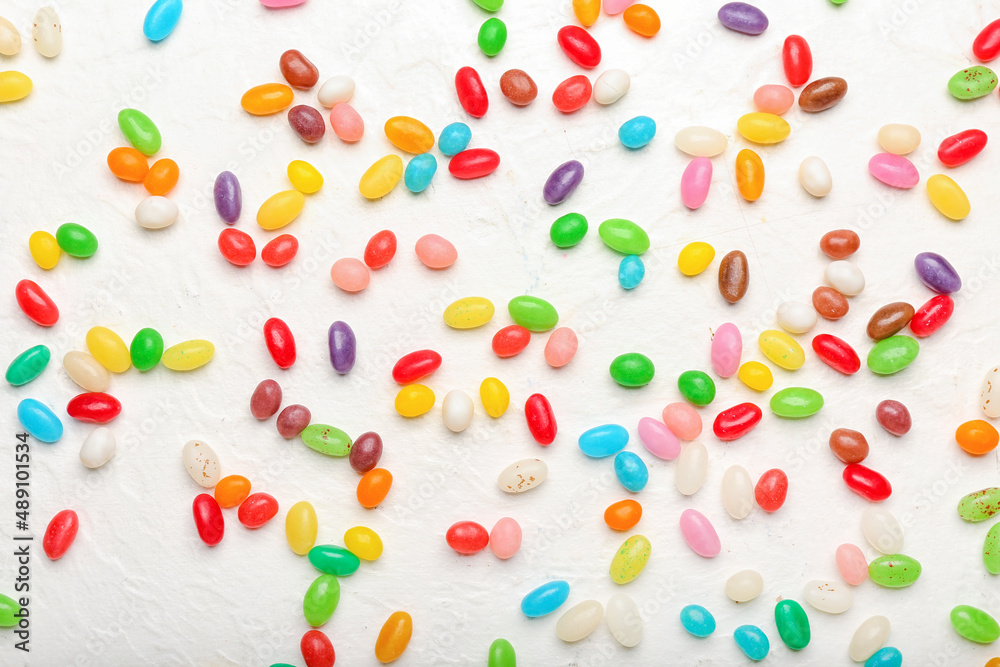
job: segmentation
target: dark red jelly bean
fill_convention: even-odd
[[[58,560],[65,554],[72,545],[76,537],[79,526],[79,518],[74,510],[62,510],[52,518],[47,527],[43,539],[43,549],[50,560]]]
[[[552,100],[555,107],[563,113],[572,113],[585,106],[590,99],[593,91],[591,82],[586,76],[577,75],[564,80],[558,85],[553,93]]]
[[[537,393],[530,396],[525,403],[524,412],[527,424],[533,438],[541,445],[547,446],[553,442],[557,433],[557,425],[551,405],[546,397]]]
[[[466,180],[484,177],[494,172],[499,167],[500,155],[493,150],[481,148],[463,150],[451,158],[449,162],[449,171],[455,178]]]
[[[481,118],[486,114],[489,104],[487,92],[477,71],[471,67],[466,66],[458,70],[455,79],[455,85],[460,104],[467,113],[476,118]]]
[[[898,401],[892,400],[883,400],[876,406],[876,418],[879,424],[888,432],[897,436],[901,436],[907,433],[910,429],[912,425],[912,419],[908,410],[905,405]]]
[[[318,82],[319,74],[318,68],[298,50],[293,49],[284,52],[280,57],[279,66],[281,73],[292,87],[302,90],[310,89]]]
[[[335,651],[331,641],[324,632],[315,629],[306,632],[302,637],[300,643],[300,648],[306,667],[333,667],[335,663]]]
[[[761,475],[754,489],[755,500],[760,507],[768,512],[773,512],[779,509],[785,502],[788,488],[788,477],[781,469],[770,469]]]
[[[489,544],[489,534],[485,527],[475,522],[469,521],[460,521],[451,526],[446,533],[446,541],[451,548],[461,554],[472,554],[482,550]]]
[[[253,393],[250,400],[250,406],[251,414],[259,420],[265,420],[276,414],[280,406],[282,398],[282,391],[279,384],[272,379],[266,379],[258,384]]]
[[[382,230],[373,235],[367,244],[364,253],[364,261],[367,266],[372,269],[380,269],[387,265],[393,258],[397,249],[397,239],[394,233],[389,230]]]
[[[261,255],[262,261],[269,266],[276,268],[286,265],[293,260],[299,250],[299,244],[296,238],[290,234],[281,234],[270,241],[262,248]]]
[[[762,417],[762,411],[758,406],[750,402],[746,402],[723,411],[715,419],[713,425],[713,431],[720,440],[727,441],[733,441],[749,433],[760,421]]]
[[[412,352],[400,358],[393,367],[392,374],[394,381],[402,385],[411,384],[422,378],[429,376],[439,368],[442,362],[442,355],[432,350],[426,349]]]
[[[981,62],[988,62],[996,58],[1000,53],[1000,18],[986,25],[976,37],[973,44],[973,53]]]
[[[205,493],[198,495],[193,502],[193,514],[195,523],[200,539],[209,546],[214,546],[223,540],[224,533],[224,518],[219,504],[213,496]]]
[[[948,137],[943,140],[938,149],[938,159],[948,167],[955,167],[967,163],[980,153],[986,146],[988,138],[985,132],[977,129],[969,129]]]
[[[59,309],[48,295],[38,284],[33,281],[25,279],[18,282],[15,288],[15,294],[18,305],[25,315],[35,323],[47,327],[52,326],[59,320]]]
[[[120,414],[122,406],[118,399],[104,392],[90,392],[80,394],[71,399],[67,406],[67,414],[78,421],[103,424],[110,422]]]
[[[919,308],[909,322],[910,329],[916,337],[925,337],[929,336],[938,330],[949,320],[953,313],[955,303],[949,295],[936,295]]]
[[[810,47],[805,39],[798,35],[791,35],[784,40],[782,55],[782,62],[785,75],[791,87],[799,87],[806,83],[811,75],[813,66],[813,61]]]
[[[281,436],[286,439],[290,439],[296,437],[310,424],[311,418],[311,412],[305,406],[298,404],[293,404],[284,408],[278,416],[276,423],[276,428]]]
[[[861,361],[855,350],[845,341],[835,336],[828,334],[819,334],[812,339],[812,348],[823,363],[844,374],[850,375],[859,372],[861,365]]]
[[[494,352],[498,357],[505,358],[513,357],[519,354],[526,348],[530,341],[531,336],[530,331],[525,328],[518,325],[510,325],[499,330],[494,336],[492,340],[492,348]]]
[[[376,467],[381,457],[383,450],[382,438],[376,432],[366,432],[356,438],[351,447],[349,454],[349,463],[355,471],[362,474]]]
[[[283,369],[290,368],[296,361],[296,347],[294,338],[290,329],[284,321],[278,318],[271,318],[264,323],[264,335],[267,348],[270,355],[276,364]]]
[[[843,478],[848,487],[854,492],[872,502],[880,502],[888,498],[892,491],[889,481],[881,474],[861,464],[850,464],[844,468]]]
[[[260,528],[276,516],[279,508],[277,500],[269,494],[260,492],[249,495],[240,505],[238,511],[238,519],[246,528],[255,529]]]
[[[559,46],[571,61],[583,68],[590,69],[597,67],[601,61],[601,48],[595,39],[582,27],[569,25],[560,29],[557,36]]]
[[[221,253],[226,260],[235,265],[240,267],[249,265],[256,258],[256,249],[253,239],[246,233],[240,230],[232,228],[225,228],[218,237],[218,246]]]
[[[325,134],[326,125],[325,120],[321,113],[313,107],[306,105],[296,105],[289,109],[287,117],[290,126],[303,141],[310,144],[318,143]]]

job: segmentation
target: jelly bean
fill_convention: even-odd
[[[638,256],[632,255],[628,255],[622,259],[619,267],[618,278],[620,286],[627,290],[633,289],[640,284],[645,274],[645,267],[642,261]]]
[[[782,52],[782,62],[785,75],[791,86],[800,87],[808,81],[812,73],[813,63],[811,50],[805,38],[797,35],[791,35],[784,40]]]
[[[215,487],[214,493],[215,499],[222,508],[230,508],[239,506],[250,494],[251,484],[247,478],[239,475],[230,475],[221,479]]]
[[[920,563],[911,557],[903,554],[893,554],[879,557],[873,560],[869,565],[869,578],[878,585],[889,588],[899,588],[911,586],[919,577],[922,571]]]
[[[618,131],[618,137],[622,144],[628,148],[633,149],[641,148],[649,144],[655,136],[656,130],[656,124],[654,120],[647,116],[637,116],[627,121],[621,125]]]
[[[598,19],[601,7],[601,0],[573,0],[572,4],[574,13],[578,21],[587,28],[593,25]]]
[[[900,553],[903,548],[903,529],[893,515],[885,508],[878,506],[869,506],[862,515],[862,531],[866,539],[872,547],[884,554],[890,555]]]
[[[771,469],[762,474],[754,488],[754,497],[758,505],[767,512],[774,512],[781,508],[785,501],[787,495],[788,483],[787,475],[781,469]]]
[[[680,527],[685,541],[696,554],[707,558],[711,558],[719,554],[721,550],[721,543],[715,530],[708,518],[696,510],[687,508],[680,516]]]
[[[759,392],[765,391],[770,388],[773,383],[773,376],[769,368],[760,362],[754,361],[749,361],[740,366],[738,374],[739,379],[750,388]],[[860,369],[860,361],[858,363]]]
[[[330,113],[330,117],[331,125],[336,135],[343,141],[349,143],[357,142],[363,137],[364,131],[364,123],[363,119],[357,111],[349,104],[342,102],[334,105]]]
[[[831,432],[829,439],[829,446],[834,455],[842,462],[846,464],[861,463],[869,454],[869,445],[864,435],[857,431],[845,428],[838,428]]]
[[[620,593],[615,593],[608,600],[606,612],[606,618],[609,630],[617,642],[627,648],[635,647],[641,640],[643,627],[642,619],[637,606],[632,599]]]
[[[54,561],[63,557],[75,540],[79,527],[79,518],[75,511],[67,509],[59,512],[51,519],[47,526],[43,539],[43,549],[48,558]]]
[[[454,156],[449,162],[449,171],[455,178],[466,180],[481,178],[493,173],[499,167],[500,157],[496,152],[490,149],[476,148],[463,151]]]
[[[515,555],[521,546],[522,534],[521,528],[517,521],[509,517],[502,517],[494,526],[489,535],[489,546],[494,555],[503,560],[509,559]]]
[[[760,421],[762,417],[762,411],[755,404],[747,402],[735,406],[719,413],[713,423],[713,431],[720,440],[727,441],[733,441],[749,433]]]
[[[880,502],[888,498],[892,492],[891,484],[883,475],[861,464],[851,464],[845,467],[842,477],[849,489],[871,502]]]
[[[773,395],[770,402],[770,409],[779,417],[796,419],[810,416],[815,414],[823,407],[824,401],[820,393],[812,389],[797,387],[791,387],[780,390]]]
[[[647,467],[640,457],[631,452],[621,452],[615,456],[614,465],[615,474],[619,482],[625,489],[634,493],[641,491],[649,481],[649,473]]]
[[[813,81],[801,91],[798,101],[800,108],[804,111],[814,113],[829,109],[837,105],[846,96],[848,85],[844,79],[839,77],[826,77]]]
[[[179,176],[179,168],[174,160],[168,159],[159,159],[149,169],[143,181],[144,187],[150,195],[163,196],[169,193],[177,183]]]
[[[238,507],[238,521],[250,530],[260,528],[276,516],[279,508],[278,503],[270,494],[260,492],[249,495]]]
[[[23,73],[15,71],[7,71],[5,72],[0,72],[0,103],[6,103],[20,100],[24,98],[31,92],[33,85],[31,79]]]
[[[798,172],[798,176],[800,183],[807,192],[813,196],[818,198],[826,196],[832,190],[832,177],[826,164],[820,157],[811,156],[804,159],[800,165]]]
[[[776,311],[776,318],[780,326],[790,333],[804,333],[809,331],[815,326],[817,318],[815,309],[810,305],[799,302],[785,301],[779,305]]]
[[[19,402],[17,409],[17,414],[20,424],[28,433],[41,442],[50,443],[58,441],[63,433],[63,426],[60,420],[50,408],[36,399],[28,398]]]
[[[87,391],[104,391],[109,386],[110,378],[109,371],[91,355],[77,351],[70,351],[64,356],[63,367],[70,379]]]
[[[915,313],[909,324],[914,335],[918,337],[927,337],[942,327],[950,318],[954,310],[954,300],[947,295],[937,295],[921,306]]]
[[[985,538],[982,552],[984,565],[988,572],[992,574],[1000,574],[1000,522],[991,527]]]
[[[806,612],[798,602],[786,599],[778,602],[775,607],[774,614],[775,621],[780,638],[792,650],[801,650],[807,646],[811,638],[810,624]]]
[[[506,467],[498,476],[498,487],[506,493],[521,493],[537,487],[547,478],[548,469],[545,463],[539,459],[523,459]]]
[[[320,627],[330,620],[339,603],[340,597],[340,586],[338,578],[329,574],[320,574],[310,585],[305,594],[303,601],[303,612],[306,622],[313,627]]]
[[[617,356],[610,364],[609,371],[612,378],[620,385],[626,387],[643,387],[653,380],[655,369],[653,362],[643,354],[632,352]]]
[[[189,440],[182,448],[182,460],[189,474],[194,481],[204,488],[212,488],[217,484],[221,477],[219,458],[213,449],[205,442],[198,440]]]
[[[214,183],[213,193],[216,210],[221,218],[228,224],[233,224],[239,219],[242,207],[242,195],[239,182],[235,174],[229,171],[223,171],[217,177]]]
[[[909,189],[919,184],[919,174],[912,162],[903,156],[890,153],[880,153],[872,157],[867,166],[872,176],[883,183],[892,187],[903,189]]]
[[[682,373],[678,379],[678,388],[682,396],[687,400],[697,406],[702,406],[710,404],[715,397],[716,391],[715,384],[708,375],[701,371],[692,370]]]
[[[754,486],[748,472],[742,466],[734,465],[725,470],[722,482],[722,492],[723,504],[727,512],[735,519],[742,519],[748,516],[754,505]],[[727,582],[727,596],[729,593],[729,586]]]
[[[349,293],[356,293],[364,290],[370,284],[370,272],[364,263],[355,258],[342,258],[334,262],[330,272],[333,283],[342,290]]]
[[[252,87],[243,94],[240,104],[244,110],[252,115],[260,116],[271,115],[278,113],[289,107],[293,100],[293,90],[285,84],[269,83]]]
[[[471,423],[474,413],[474,407],[472,399],[466,393],[459,390],[451,390],[445,397],[442,404],[442,417],[447,428],[453,432],[461,432],[467,429]]]
[[[798,343],[786,333],[775,330],[766,330],[759,335],[758,344],[764,356],[777,365],[788,370],[796,370],[804,364],[804,351]]]
[[[346,322],[336,321],[330,327],[328,331],[328,347],[330,355],[331,365],[338,374],[347,374],[353,367],[356,360],[356,338],[354,332]]]
[[[656,457],[667,460],[673,460],[679,455],[681,450],[678,438],[663,422],[649,417],[645,417],[639,420],[638,431],[640,439],[648,451]]]
[[[560,217],[554,221],[550,229],[550,237],[554,245],[560,248],[567,248],[572,247],[580,243],[585,236],[588,230],[588,221],[584,216],[578,213],[569,213]]]
[[[900,651],[893,647],[884,647],[875,652],[865,663],[863,667],[901,667],[902,663],[902,655]]]
[[[990,423],[983,420],[971,420],[960,425],[956,431],[955,439],[959,446],[969,454],[982,455],[994,450],[1000,442],[1000,434]]]
[[[140,152],[134,148],[128,147],[118,147],[109,152],[107,159],[107,163],[111,172],[122,181],[138,183],[143,182],[148,173],[149,167],[146,157]]]
[[[853,634],[849,647],[849,657],[856,662],[863,662],[872,656],[884,643],[890,631],[890,622],[885,616],[877,615],[866,619]]]
[[[396,252],[397,246],[397,240],[395,234],[389,230],[382,230],[371,237],[366,246],[364,254],[364,261],[367,266],[372,269],[379,269],[385,267],[393,258]],[[418,247],[420,242],[418,239]]]
[[[692,126],[681,129],[675,136],[675,146],[684,153],[696,157],[713,157],[723,152],[727,146],[728,140],[722,133],[711,128],[700,126]]]
[[[990,418],[1000,417],[1000,402],[994,401],[993,393],[995,387],[1000,387],[1000,367],[995,367],[986,373],[981,390],[980,405],[985,415]]]
[[[775,115],[780,115],[789,110],[794,103],[795,99],[794,92],[785,86],[772,84],[762,86],[755,91],[753,98],[754,104],[758,111]]]
[[[194,499],[192,507],[193,515],[197,531],[200,538],[209,547],[217,545],[223,539],[225,525],[221,509],[218,502],[210,495],[202,493]]]
[[[749,285],[749,269],[746,255],[740,250],[728,252],[723,258],[720,264],[718,278],[718,285],[720,293],[727,302],[735,303],[742,299],[745,295]]]
[[[299,244],[297,239],[293,236],[289,234],[281,234],[270,241],[261,249],[261,258],[264,263],[274,268],[278,268],[287,264],[292,261],[298,252]]]
[[[501,358],[509,358],[521,353],[526,347],[530,341],[531,333],[526,329],[518,325],[510,325],[499,330],[494,336],[492,340],[492,348],[495,354]]]
[[[523,295],[511,299],[508,303],[508,312],[513,320],[519,325],[532,332],[538,333],[547,331],[555,327],[558,322],[558,314],[555,308],[548,302],[538,297]]]
[[[836,564],[841,575],[848,584],[855,585],[859,585],[867,579],[868,575],[868,564],[862,551],[856,545],[844,543],[837,547],[836,554]]]
[[[501,52],[507,40],[507,29],[503,21],[495,17],[486,20],[480,28],[477,39],[479,47],[484,54],[489,57],[495,56]]]
[[[685,276],[694,276],[699,274],[706,270],[713,260],[715,255],[714,247],[707,243],[703,242],[693,242],[686,245],[681,251],[678,257],[678,268]]]
[[[635,2],[635,0],[604,0],[604,9],[607,14],[614,15],[621,13],[627,8]]]
[[[764,660],[767,656],[770,649],[770,645],[766,635],[761,629],[753,625],[743,625],[736,628],[733,633],[733,638],[739,649],[750,659],[756,661]]]
[[[446,541],[451,548],[460,554],[468,555],[476,553],[486,548],[490,537],[484,526],[471,521],[461,521],[451,525],[446,534]]]
[[[327,108],[332,108],[341,103],[346,103],[352,98],[355,91],[355,82],[349,77],[345,75],[339,75],[330,78],[321,86],[317,94],[317,98],[321,105]]]
[[[860,246],[860,238],[856,232],[845,229],[831,231],[824,234],[820,241],[820,248],[823,253],[832,259],[839,260],[845,259],[859,250]]]
[[[103,366],[112,372],[121,373],[129,369],[131,362],[129,350],[119,335],[113,331],[103,326],[95,326],[86,333],[86,344],[92,356]]]
[[[675,486],[682,495],[691,496],[701,488],[706,478],[708,465],[708,456],[707,449],[700,442],[691,442],[684,446],[679,455],[675,469]]]
[[[556,631],[557,637],[565,642],[570,643],[582,640],[591,634],[602,623],[604,611],[602,605],[597,600],[587,600],[576,605],[564,613],[557,622]]]
[[[526,422],[533,438],[542,446],[548,446],[553,442],[557,433],[557,426],[553,410],[547,398],[540,393],[530,395],[525,404],[524,411]]]
[[[973,53],[981,62],[988,62],[996,58],[1000,53],[1000,18],[986,25],[978,34],[973,43]]]
[[[120,130],[132,146],[146,156],[151,156],[158,152],[162,143],[161,135],[155,123],[145,114],[135,109],[127,108],[119,112],[117,119]]]
[[[335,663],[335,652],[331,641],[325,634],[317,630],[310,630],[305,633],[300,641],[300,649],[307,667],[332,667]]]
[[[940,144],[937,155],[939,160],[948,167],[955,167],[967,163],[980,153],[986,146],[988,138],[985,132],[977,129],[969,129],[945,138]]]
[[[929,198],[934,207],[943,215],[951,220],[960,221],[969,215],[971,208],[967,195],[955,181],[947,176],[940,174],[936,174],[928,178],[926,185]]]
[[[516,654],[513,647],[507,639],[500,638],[493,641],[489,649],[487,667],[516,667]]]
[[[565,26],[558,31],[557,38],[560,47],[569,59],[577,65],[586,69],[592,69],[599,65],[601,60],[601,50],[599,45],[589,32],[577,26]]]
[[[114,455],[116,447],[116,442],[113,432],[105,427],[99,427],[89,434],[81,447],[80,454],[81,463],[88,468],[95,469],[107,463]]]
[[[525,106],[531,103],[537,97],[537,86],[531,77],[525,71],[518,69],[507,70],[500,78],[500,86],[502,94],[515,106]]]
[[[61,250],[55,237],[48,232],[42,231],[36,231],[31,234],[29,238],[29,250],[32,258],[40,268],[48,270],[54,267],[59,261],[61,254]]]
[[[475,328],[485,325],[491,320],[495,310],[493,303],[483,297],[465,297],[454,302],[447,307],[442,317],[449,327],[457,329],[468,329]]]
[[[318,81],[319,74],[318,69],[306,56],[296,49],[290,49],[281,54],[279,61],[279,67],[282,75],[291,87],[301,90],[311,89]]]
[[[837,320],[846,315],[849,309],[849,304],[845,296],[833,288],[825,286],[821,286],[814,291],[812,297],[812,303],[818,314],[828,320]]]
[[[919,354],[919,343],[913,338],[903,335],[894,335],[879,342],[869,353],[867,360],[867,364],[870,370],[879,375],[890,375],[901,371],[911,364]]]
[[[865,284],[865,278],[857,266],[845,260],[838,260],[828,264],[824,274],[827,282],[837,291],[845,296],[855,296],[863,291]]]
[[[393,145],[406,152],[417,154],[421,154],[430,150],[434,144],[434,136],[431,130],[422,122],[414,118],[406,116],[395,116],[387,120],[384,127],[386,136]]]
[[[702,206],[707,198],[710,187],[713,168],[709,159],[702,157],[697,157],[686,166],[681,179],[681,195],[682,201],[687,208],[694,210]],[[714,256],[714,249],[711,254]]]
[[[38,325],[47,327],[55,325],[59,318],[59,311],[57,306],[45,291],[34,281],[25,279],[18,282],[15,288],[15,296],[19,307],[26,316]]]
[[[626,499],[612,504],[605,510],[604,517],[605,523],[614,530],[621,531],[629,530],[635,526],[641,518],[642,512],[642,507],[637,501],[630,499]]]
[[[389,471],[381,468],[373,468],[362,476],[358,483],[356,493],[359,503],[364,507],[369,509],[377,507],[386,497],[392,485],[393,477]]]
[[[886,152],[898,155],[905,155],[911,153],[919,146],[921,139],[920,131],[911,125],[901,124],[888,124],[880,127],[877,137],[878,143]]]
[[[281,404],[282,392],[279,384],[275,380],[268,379],[259,383],[252,394],[250,401],[250,410],[252,415],[259,420],[266,420],[275,414],[278,410]]]
[[[563,113],[572,113],[585,106],[592,96],[593,88],[589,79],[583,75],[576,75],[566,79],[557,85],[552,96],[553,105]]]
[[[432,154],[426,153],[414,157],[408,163],[404,172],[404,184],[408,190],[415,193],[419,193],[425,190],[430,185],[437,168],[437,160]]]
[[[662,419],[670,431],[676,435],[678,439],[688,441],[695,440],[702,432],[702,421],[698,412],[687,403],[671,403],[666,406],[662,413]]]
[[[582,181],[584,174],[584,166],[578,161],[572,160],[559,165],[550,175],[543,186],[543,197],[548,204],[555,205],[562,203],[572,194]]]
[[[916,256],[914,263],[918,276],[923,284],[933,291],[943,294],[951,294],[959,291],[963,283],[958,273],[948,260],[939,254],[931,252],[922,252]]]
[[[6,18],[0,17],[0,54],[7,56],[15,55],[20,51],[21,45],[21,38],[17,28]],[[599,11],[599,0],[596,0],[597,8]],[[0,623],[0,627],[7,627],[7,626]],[[596,20],[596,13],[593,19]]]
[[[726,582],[725,589],[727,597],[738,603],[747,602],[754,599],[759,596],[763,589],[763,578],[756,570],[743,570],[731,576]]]
[[[641,255],[648,250],[650,243],[648,235],[640,226],[629,220],[618,218],[614,218],[603,221],[599,228],[599,234],[603,242],[612,249],[626,255]]]
[[[758,112],[752,112],[741,116],[737,123],[737,129],[742,136],[749,141],[761,144],[772,144],[779,143],[788,137],[790,133],[790,126],[784,119],[777,115]]]
[[[718,20],[728,29],[748,35],[759,35],[767,29],[769,23],[767,17],[760,9],[743,2],[731,2],[722,6],[718,12]]]
[[[748,201],[755,201],[760,198],[763,191],[765,175],[763,164],[758,154],[751,150],[743,149],[737,155],[735,168],[737,184],[741,196]]]
[[[714,633],[716,626],[716,622],[714,617],[704,606],[692,604],[682,608],[680,614],[680,620],[684,629],[691,634],[697,637],[706,637]]]
[[[51,356],[49,348],[40,344],[27,349],[12,360],[7,369],[5,375],[6,381],[13,386],[21,386],[30,382],[39,376],[48,364]]]
[[[644,535],[632,535],[619,548],[612,559],[609,571],[612,581],[620,585],[626,584],[638,577],[647,565],[651,552],[651,543]]]
[[[289,180],[295,189],[304,194],[312,194],[319,191],[323,184],[324,180],[320,172],[310,163],[300,160],[294,160],[289,163],[286,172]]]
[[[634,4],[624,11],[623,18],[627,27],[637,34],[646,37],[651,37],[657,34],[661,27],[661,21],[659,16],[653,8],[643,4]]]
[[[475,118],[481,118],[486,114],[489,105],[488,94],[478,73],[474,68],[466,66],[459,69],[455,77],[455,87],[460,104],[467,113]]]
[[[742,338],[738,328],[733,323],[723,323],[715,332],[712,338],[711,355],[713,369],[721,378],[728,378],[738,372],[742,350]],[[689,400],[697,405],[707,405],[708,403],[700,403],[688,396],[688,392],[681,386],[679,378],[679,385],[682,394]],[[705,380],[711,383],[711,379],[707,375],[701,374],[704,378],[699,377],[699,384],[708,386]],[[712,396],[707,399],[710,403],[714,397],[714,383],[712,383]],[[681,379],[687,375],[699,372],[691,371],[681,375]],[[699,389],[697,392],[702,398],[706,398]],[[691,375],[692,380],[695,375]]]
[[[958,71],[948,80],[947,87],[950,94],[958,100],[972,100],[988,95],[997,87],[998,82],[996,74],[991,69],[984,66],[974,66]]]
[[[348,455],[352,446],[352,442],[349,436],[342,430],[328,425],[320,424],[309,424],[298,436],[307,447],[325,455],[335,457],[343,457]]]
[[[88,392],[76,396],[68,402],[66,410],[69,416],[79,421],[102,424],[110,422],[120,414],[122,407],[117,398],[102,392]]]
[[[308,553],[308,558],[311,564],[321,572],[339,577],[348,576],[357,571],[360,565],[360,558],[347,549],[332,545],[320,545],[312,548]]]
[[[296,219],[302,210],[305,200],[303,193],[298,190],[286,190],[273,195],[262,204],[257,213],[257,224],[265,230],[274,230],[279,229],[289,224]]]
[[[178,23],[183,9],[183,0],[156,0],[147,12],[143,24],[143,33],[151,42],[158,42],[170,35]]]
[[[251,264],[256,257],[256,247],[251,236],[240,230],[233,228],[226,228],[221,231],[217,242],[220,252],[227,261],[236,266],[242,267]]]
[[[903,435],[909,431],[912,424],[912,420],[908,410],[902,403],[894,400],[885,400],[880,402],[876,408],[876,418],[878,422],[885,430],[894,435],[899,436]]]
[[[522,598],[520,605],[522,613],[529,618],[535,618],[544,616],[556,610],[569,598],[570,586],[565,580],[555,580],[546,583],[532,590]]]
[[[444,155],[450,157],[466,149],[471,140],[472,134],[471,130],[467,124],[460,122],[453,122],[445,127],[441,132],[438,138],[438,144],[439,148]]]
[[[377,464],[381,457],[383,449],[383,445],[381,437],[376,432],[365,432],[356,439],[350,449],[349,456],[349,461],[351,466],[356,472],[365,473],[374,468]]]
[[[958,513],[962,519],[972,522],[978,522],[989,518],[1000,512],[1000,487],[989,487],[978,491],[967,494],[960,499],[958,506]]]
[[[559,327],[550,336],[545,346],[544,355],[547,363],[554,368],[559,368],[569,363],[575,355],[578,347],[578,340],[574,331],[567,327]]]
[[[296,361],[296,349],[294,337],[289,327],[284,321],[278,318],[270,318],[265,322],[263,330],[265,342],[270,356],[279,368],[285,369],[290,368]],[[224,230],[228,232],[237,230]]]
[[[416,417],[425,414],[434,406],[435,398],[433,391],[424,385],[416,384],[411,384],[402,388],[398,393],[395,400],[395,408],[398,414],[405,417]]]
[[[378,199],[390,193],[403,175],[403,167],[402,160],[397,155],[387,155],[373,163],[362,176],[359,185],[360,192],[366,199]]]
[[[178,371],[190,371],[201,367],[210,362],[214,355],[215,347],[210,341],[199,339],[194,339],[177,344],[165,350],[161,360],[164,366],[171,370]]]
[[[618,69],[613,69],[604,71],[593,84],[593,97],[596,102],[602,105],[610,105],[617,101],[627,93],[630,87],[630,76],[624,70]]]
[[[389,663],[399,658],[406,649],[412,636],[413,625],[411,616],[405,611],[397,611],[390,615],[380,630],[375,646],[375,656],[381,663]]]
[[[157,230],[167,228],[176,221],[179,215],[179,210],[176,204],[167,198],[160,196],[150,196],[143,200],[135,209],[135,217],[138,224],[145,229]]]

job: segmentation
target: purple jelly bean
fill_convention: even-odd
[[[930,289],[941,294],[949,294],[957,292],[961,289],[962,282],[958,273],[948,260],[939,254],[931,252],[924,252],[917,255],[914,262],[920,280]]]
[[[718,18],[725,27],[734,31],[750,35],[758,35],[764,32],[769,24],[767,17],[760,9],[749,4],[741,2],[732,2],[724,5],[718,10]]]
[[[335,371],[340,374],[346,374],[354,367],[356,359],[356,337],[349,325],[341,321],[336,321],[330,326],[328,336],[331,363]]]
[[[242,206],[242,197],[240,185],[236,175],[229,171],[222,171],[215,180],[214,189],[214,198],[217,211],[221,218],[228,224],[234,224],[240,217]]]
[[[579,161],[571,160],[557,167],[548,178],[543,189],[543,195],[546,202],[551,205],[556,205],[566,200],[579,185],[583,178],[584,172],[584,167]]]

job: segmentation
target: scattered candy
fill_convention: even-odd
[[[558,621],[556,627],[556,633],[558,638],[565,642],[574,642],[579,641],[587,637],[597,629],[604,617],[604,611],[602,605],[597,600],[587,600],[576,605],[565,612]]]

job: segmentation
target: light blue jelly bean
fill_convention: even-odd
[[[168,37],[178,24],[183,8],[183,0],[156,0],[146,14],[143,26],[144,35],[151,41],[158,42]]]
[[[525,595],[521,602],[521,611],[530,618],[540,617],[551,613],[561,606],[568,598],[570,591],[568,582],[561,580],[555,580],[542,585]]]
[[[18,406],[17,411],[18,418],[21,424],[27,432],[41,442],[53,443],[59,440],[63,433],[63,425],[54,412],[44,404],[34,399],[29,398],[21,401]]]
[[[614,469],[618,480],[625,489],[632,492],[640,492],[646,485],[649,478],[648,468],[639,456],[631,452],[619,452],[615,458],[614,463]]]
[[[864,667],[901,667],[902,663],[902,655],[900,651],[893,647],[883,647],[874,654],[864,663]]]
[[[617,424],[606,424],[589,429],[579,436],[578,443],[583,453],[592,458],[602,458],[613,455],[621,451],[627,445],[629,438],[628,430]]]
[[[645,273],[645,268],[641,258],[635,255],[628,255],[622,259],[619,268],[618,279],[620,284],[624,289],[631,290],[638,286],[641,282]]]
[[[420,193],[428,187],[437,169],[437,162],[434,156],[429,153],[424,153],[411,159],[407,165],[404,176],[404,183],[407,189],[415,193]]]
[[[472,134],[471,129],[467,124],[460,122],[455,122],[446,126],[441,132],[438,139],[438,145],[441,152],[446,156],[453,156],[467,148],[471,140]]]
[[[654,120],[647,116],[638,116],[627,121],[620,126],[618,134],[622,144],[631,149],[636,149],[641,148],[649,144],[654,137],[656,132],[656,124]]]
[[[752,625],[745,625],[737,627],[734,632],[733,637],[737,645],[750,660],[759,661],[767,657],[770,647],[768,638],[762,630],[756,626]]]
[[[684,629],[694,636],[701,637],[706,637],[712,634],[716,628],[716,622],[712,614],[705,608],[699,605],[688,605],[681,610],[680,615],[680,619]]]

